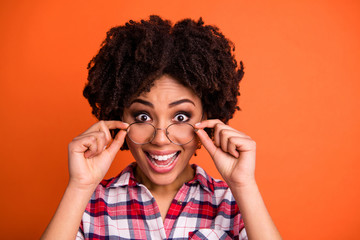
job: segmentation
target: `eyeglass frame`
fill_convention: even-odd
[[[147,124],[153,127],[154,129],[153,135],[151,138],[151,140],[145,143],[138,143],[133,140],[129,137],[130,140],[134,143],[138,145],[144,145],[152,142],[155,138],[158,130],[165,130],[165,134],[168,140],[172,143],[180,146],[185,145],[189,143],[194,140],[195,136],[196,135],[194,134],[194,135],[191,140],[186,143],[182,144],[176,143],[171,140],[168,135],[169,135],[168,128],[174,125],[186,124],[192,127],[195,133],[199,130],[192,125],[192,124],[186,122],[174,123],[173,123],[169,125],[165,128],[156,128],[152,123],[144,122],[134,122],[130,124],[126,129],[127,134],[128,134],[130,127],[135,124]]]

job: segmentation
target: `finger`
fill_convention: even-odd
[[[102,131],[95,133],[95,134],[98,146],[97,147],[97,152],[93,154],[96,155],[97,155],[104,151],[106,147],[109,142],[106,138],[106,133],[103,131]]]
[[[219,134],[219,130],[223,129],[222,128],[222,126],[226,126],[223,122],[218,119],[208,119],[210,120],[205,120],[199,123],[195,124],[195,127],[198,128],[214,128],[214,143],[216,147],[220,147],[220,140],[218,136]]]
[[[227,129],[232,130],[242,135],[243,136],[247,136],[245,133],[241,132],[236,129],[235,129],[224,123],[218,119],[209,119],[195,124],[195,128],[199,129],[208,128],[219,128],[219,130],[223,129]]]
[[[69,153],[79,153],[84,154],[85,152],[85,151],[89,150],[89,147],[97,141],[94,138],[93,143],[91,143],[91,139],[86,138],[82,138],[76,137],[78,138],[74,138],[68,145]]]
[[[117,153],[120,149],[124,142],[125,137],[127,133],[125,130],[122,130],[118,132],[113,141],[106,150],[108,151],[112,159],[115,158],[115,157]]]
[[[82,141],[84,139],[85,142],[87,138],[89,138],[91,143],[88,147],[88,149],[85,149],[87,159],[88,158],[95,156],[99,154],[104,150],[108,143],[107,139],[106,138],[106,134],[102,131],[98,132],[94,132],[83,135],[81,135],[75,139],[78,141]],[[95,142],[93,140],[94,138]]]
[[[130,125],[129,124],[121,121],[105,121],[105,125],[106,125],[108,129],[119,129],[123,130],[128,129],[126,128]]]
[[[97,151],[98,150],[98,146],[97,141],[95,136],[90,136],[82,139],[80,139],[82,147],[82,149],[86,148],[86,149],[83,153],[85,158],[89,158],[94,155]]]
[[[209,153],[211,157],[215,157],[214,156],[217,150],[217,148],[214,144],[212,140],[210,139],[208,135],[203,129],[199,129],[196,133],[198,136],[202,144]]]
[[[237,158],[241,155],[240,154],[237,150],[237,147],[235,143],[234,142],[234,137],[230,137],[229,139],[228,137],[227,152],[230,154],[234,157]]]
[[[104,150],[104,154],[108,154],[108,157],[104,157],[103,159],[103,163],[102,165],[103,169],[106,169],[106,172],[110,167],[110,166],[115,158],[116,155],[123,143],[126,135],[126,131],[122,130],[115,136],[115,138],[114,139],[107,149]]]
[[[231,141],[235,146],[236,151],[240,152],[238,153],[245,152],[255,152],[256,148],[256,143],[254,140],[246,138],[238,137],[233,137],[232,136]]]
[[[195,127],[198,128],[213,128],[217,125],[215,124],[224,124],[223,122],[218,119],[207,119],[195,124]]]
[[[219,146],[224,152],[228,152],[228,148],[229,138],[232,136],[240,135],[236,132],[231,130],[225,129],[223,129],[216,135],[214,141],[215,139],[218,143],[219,141]]]
[[[125,123],[121,121],[99,121],[99,122],[93,125],[82,134],[85,134],[90,132],[94,132],[102,130],[105,128],[110,129],[125,129],[130,125],[127,123]]]
[[[220,147],[221,147],[221,137],[219,136],[222,130],[227,129],[225,130],[230,130],[237,134],[238,134],[243,137],[247,137],[250,138],[245,134],[227,125],[218,119],[208,119],[210,120],[205,120],[199,123],[195,124],[195,128],[213,128],[214,130],[214,142],[215,146]]]
[[[110,127],[106,126],[105,121],[100,121],[99,123],[99,127],[100,127],[99,131],[104,133],[105,135],[106,145],[104,146],[107,146],[110,142],[112,139],[109,129],[109,128]]]

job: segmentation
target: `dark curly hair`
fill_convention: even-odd
[[[149,91],[156,79],[166,74],[176,79],[185,86],[193,90],[201,100],[204,111],[208,119],[219,119],[226,123],[231,119],[236,109],[240,110],[237,104],[237,96],[239,96],[239,83],[243,76],[244,68],[242,62],[238,65],[233,54],[234,46],[219,30],[216,26],[205,25],[201,17],[197,22],[188,18],[178,22],[174,25],[158,16],[152,15],[149,19],[138,22],[131,20],[123,26],[111,28],[107,33],[106,39],[104,40],[98,53],[88,64],[88,82],[85,87],[83,93],[88,100],[92,108],[92,113],[100,120],[121,120],[124,108],[129,106],[131,99],[138,96],[145,91]],[[126,145],[122,149],[128,149]]]

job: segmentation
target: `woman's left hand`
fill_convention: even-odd
[[[196,132],[200,140],[212,158],[219,172],[230,187],[241,187],[256,183],[255,182],[255,170],[256,148],[256,143],[250,137],[243,133],[234,129],[217,119],[212,119],[208,120],[204,120],[194,126],[199,130]],[[214,128],[214,141],[210,139],[206,132],[203,129],[206,128]]]

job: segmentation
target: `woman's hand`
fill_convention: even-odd
[[[195,126],[198,129],[197,134],[200,140],[213,159],[218,170],[229,186],[235,199],[244,220],[247,235],[249,239],[282,239],[267,210],[255,181],[254,171],[255,173],[256,143],[247,135],[234,129],[220,121],[211,119],[203,121]],[[214,128],[214,143],[203,129],[204,128]]]
[[[194,127],[198,129],[197,134],[200,140],[212,158],[219,172],[230,187],[241,187],[256,183],[255,182],[255,175],[256,143],[247,135],[234,129],[217,119],[209,119],[201,122]],[[214,141],[212,141],[204,130],[204,128],[214,128]]]
[[[127,132],[123,130],[127,128],[128,124],[120,121],[100,121],[93,125],[87,130],[79,136],[75,137],[68,147],[69,168],[70,176],[69,185],[72,184],[78,188],[85,188],[83,189],[95,188],[104,177],[117,153],[122,145]],[[113,140],[112,138],[109,129],[121,129]]]
[[[40,239],[75,239],[81,218],[94,190],[98,184],[104,177],[117,153],[122,145],[125,137],[128,124],[120,121],[99,121],[73,140],[68,146],[70,179],[62,199],[55,214],[47,228]],[[113,140],[110,132],[111,129],[121,129]]]

